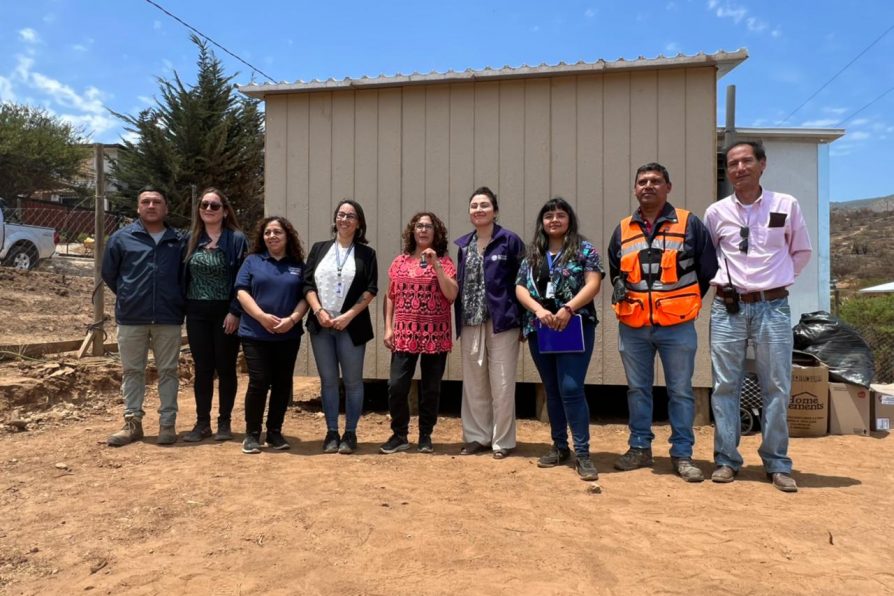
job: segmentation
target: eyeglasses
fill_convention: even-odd
[[[219,211],[222,207],[222,203],[204,200],[200,204],[200,208],[203,210]]]
[[[739,233],[742,239],[739,244],[738,249],[739,247],[740,252],[747,254],[749,247],[749,227],[744,226],[740,226]]]
[[[434,228],[433,224],[423,223],[419,223],[415,224],[415,226],[416,231],[422,231],[433,230]]]
[[[353,213],[343,212],[337,212],[336,219],[341,220],[346,220],[351,221],[357,219],[357,215]]]

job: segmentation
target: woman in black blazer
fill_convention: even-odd
[[[366,222],[362,207],[353,200],[343,199],[334,211],[332,231],[335,235],[334,239],[314,244],[308,257],[305,273],[305,296],[312,313],[307,322],[314,356],[320,376],[323,407],[327,426],[323,447],[325,453],[353,454],[357,447],[356,427],[362,412],[364,394],[363,369],[366,343],[373,338],[373,330],[368,306],[378,293],[377,280],[378,276],[376,254],[366,239]],[[344,435],[339,436],[339,368],[341,368],[346,394],[346,419]]]

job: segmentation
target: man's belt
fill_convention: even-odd
[[[790,294],[784,286],[767,290],[738,294],[739,300],[744,303],[751,303],[774,300],[786,297]],[[732,297],[734,293],[718,289],[717,295],[724,297]]]

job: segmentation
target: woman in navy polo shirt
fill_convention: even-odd
[[[297,232],[288,220],[274,215],[259,222],[252,252],[245,260],[236,279],[237,296],[245,315],[241,317],[239,331],[249,371],[249,383],[245,399],[246,434],[242,449],[243,453],[253,454],[261,452],[260,434],[268,391],[270,400],[266,426],[266,446],[276,449],[288,449],[289,445],[282,435],[282,425],[291,396],[294,368],[302,334],[301,321],[307,310],[307,304],[303,297],[304,254]]]
[[[515,384],[520,341],[521,310],[515,295],[515,279],[526,248],[519,236],[495,223],[499,210],[496,194],[486,186],[474,191],[469,201],[470,220],[475,230],[454,241],[459,248],[457,261],[459,292],[454,304],[457,333],[461,340],[463,387],[461,412],[464,444],[460,454],[471,455],[490,448],[495,459],[505,458],[516,445],[515,398]]]

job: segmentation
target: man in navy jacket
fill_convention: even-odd
[[[116,296],[116,313],[118,346],[123,368],[122,391],[125,407],[123,428],[107,439],[108,446],[122,446],[141,439],[143,435],[142,423],[145,388],[145,370],[150,346],[158,373],[159,413],[160,430],[157,439],[157,444],[171,444],[176,442],[177,395],[179,387],[178,366],[185,301],[182,289],[182,255],[184,239],[177,231],[165,224],[168,203],[160,190],[146,186],[138,194],[138,220],[113,234],[110,238],[103,257],[102,278]]]

